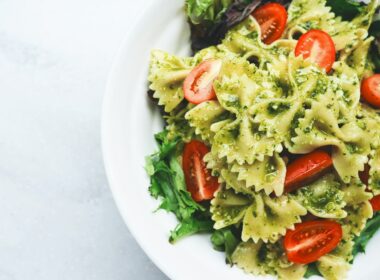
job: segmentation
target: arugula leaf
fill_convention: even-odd
[[[223,228],[225,229],[215,230],[211,236],[211,241],[213,245],[213,248],[218,251],[222,251],[226,253],[226,262],[230,264],[232,264],[232,262],[231,257],[236,248],[241,241],[240,238],[236,237],[231,228]]]
[[[186,10],[190,20],[194,24],[199,24],[203,23],[206,24],[210,24],[219,20],[226,10],[229,7],[233,0],[186,0]]]
[[[150,177],[150,185],[149,189],[151,196],[157,199],[161,197],[162,201],[158,208],[174,213],[180,222],[178,226],[171,233],[169,242],[174,242],[183,237],[199,232],[212,231],[213,224],[208,209],[197,203],[192,199],[191,194],[187,191],[185,181],[184,174],[179,159],[183,146],[181,138],[168,139],[168,132],[165,130],[155,135],[155,138],[159,147],[159,151],[147,157],[145,168],[147,173]]]
[[[316,265],[316,262],[315,262],[308,264],[307,270],[304,276],[305,278],[309,278],[313,276],[322,276],[322,275],[319,271]]]
[[[345,20],[351,20],[362,12],[365,6],[364,3],[358,2],[360,1],[348,0],[327,0],[327,5],[331,7],[336,16],[340,16]]]
[[[378,211],[374,216],[374,217],[369,220],[366,225],[364,229],[358,237],[354,239],[353,256],[355,256],[359,253],[364,253],[367,245],[369,241],[377,231],[380,227],[380,214]]]

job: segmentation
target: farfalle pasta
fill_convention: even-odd
[[[363,103],[361,97],[363,79],[374,74],[374,63],[368,54],[374,39],[368,32],[378,1],[372,0],[350,20],[337,16],[324,0],[292,0],[287,10],[287,21],[280,35],[264,29],[263,20],[258,18],[263,9],[279,11],[286,10],[278,4],[266,4],[229,30],[218,44],[203,49],[191,57],[180,57],[157,50],[152,51],[149,74],[149,88],[165,112],[167,137],[181,143],[176,150],[184,149],[183,155],[177,151],[174,157],[185,166],[190,166],[191,170],[183,170],[187,188],[196,202],[212,200],[204,205],[208,209],[214,231],[227,230],[234,233],[236,247],[229,252],[229,261],[245,271],[257,275],[273,274],[280,279],[301,279],[312,266],[327,279],[343,279],[353,259],[354,241],[363,231],[368,220],[372,218],[374,210],[370,202],[374,196],[380,195],[380,111]],[[304,225],[312,226],[324,220],[340,232],[338,243],[312,261],[292,256],[294,249],[289,249],[290,235]],[[321,60],[327,53],[320,50],[322,42],[317,43],[305,52],[302,37],[316,35],[323,31],[334,50],[330,55],[331,65]],[[320,163],[312,156],[319,152],[327,155],[328,159]],[[277,36],[273,43],[267,45],[268,36]],[[195,94],[209,96],[199,102]],[[210,195],[207,185],[212,185],[216,191]],[[312,232],[322,232],[322,225]],[[319,171],[314,170],[318,164],[323,165]],[[325,245],[327,241],[321,241],[318,248]],[[319,250],[312,247],[308,253]],[[361,178],[366,171],[367,180]],[[303,248],[303,243],[294,247]],[[299,167],[294,170],[297,160]],[[335,236],[328,236],[329,241]]]

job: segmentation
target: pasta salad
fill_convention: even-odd
[[[340,0],[249,1],[245,0],[186,0],[185,7],[192,33],[193,57],[179,57],[161,50],[152,50],[148,79],[150,96],[160,107],[166,124],[164,130],[155,136],[159,150],[147,158],[146,168],[151,184],[149,189],[152,196],[161,199],[160,208],[174,213],[180,222],[170,234],[169,241],[173,243],[186,236],[202,232],[211,233],[211,242],[214,249],[225,252],[227,262],[255,275],[274,275],[281,279],[300,279],[318,274],[327,279],[344,279],[356,254],[364,251],[366,244],[380,225],[380,178],[380,73],[380,41],[380,24],[377,0],[364,3]]]

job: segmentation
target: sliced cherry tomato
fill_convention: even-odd
[[[261,33],[261,38],[264,43],[269,44],[275,41],[281,37],[285,29],[287,20],[287,12],[284,6],[276,3],[269,3],[260,7],[252,13],[252,15],[260,25]]]
[[[211,60],[211,59],[202,62],[189,73],[184,82],[183,86],[184,96],[190,103],[197,104],[210,100],[215,99],[216,95],[214,90],[213,85],[214,80],[218,77],[222,65],[222,61],[218,59],[216,60]]]
[[[331,70],[332,66],[335,61],[336,56],[336,52],[334,43],[331,37],[326,33],[320,30],[310,30],[301,36],[299,39],[295,49],[295,55],[297,56],[302,55],[304,59],[310,58],[312,62],[317,64],[327,72]]]
[[[361,89],[361,95],[364,100],[370,104],[376,107],[380,107],[380,74],[376,74],[372,76],[363,80],[362,82]]]
[[[294,230],[288,230],[285,236],[284,242],[284,246],[288,259],[294,263],[305,264],[311,263],[317,260],[322,256],[332,251],[338,244],[342,238],[342,228],[340,224],[334,221],[322,220],[318,220],[314,221],[310,221],[301,223],[296,225]]]
[[[331,167],[333,163],[331,157],[327,152],[321,150],[317,150],[302,156],[298,158],[293,161],[287,166],[287,170],[285,180],[285,192],[291,192],[295,190],[300,187],[301,183],[305,183],[309,182],[314,179],[324,171],[325,171]]]
[[[379,211],[380,209],[380,195],[376,195],[378,196],[374,196],[370,201],[371,205],[372,205],[373,211]]]
[[[219,187],[219,185],[217,177],[212,176],[210,170],[208,170],[204,161],[203,162],[203,157],[209,152],[209,148],[205,144],[201,142],[193,139],[190,143],[185,144],[183,152],[182,166],[184,171],[187,189],[191,194],[193,199],[198,202],[204,200],[208,200],[213,198],[216,191]]]

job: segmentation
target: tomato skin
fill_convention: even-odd
[[[331,167],[333,163],[332,159],[328,153],[322,150],[315,150],[315,151],[297,158],[288,165],[285,180],[285,192],[291,192],[295,190],[299,187],[301,183],[307,182],[311,179],[313,179],[317,176]]]
[[[380,108],[380,74],[376,74],[363,80],[361,86],[361,96],[365,101],[374,106]]]
[[[371,203],[373,211],[379,211],[380,209],[380,195],[376,195],[378,196],[374,196],[369,202]]]
[[[336,52],[334,43],[332,39],[326,32],[319,30],[310,30],[301,36],[299,39],[295,49],[295,55],[297,56],[302,55],[304,59],[310,58],[312,62],[317,64],[321,68],[328,72],[332,69],[332,66],[335,61],[336,57]]]
[[[213,86],[213,81],[217,78],[222,66],[222,61],[218,59],[210,59],[202,62],[191,71],[186,78],[183,84],[183,88],[184,94],[185,99],[194,104],[198,104],[210,100],[215,99],[216,95]]]
[[[252,15],[256,20],[259,24],[261,29],[261,37],[262,41],[266,44],[270,44],[272,43],[281,37],[285,29],[287,21],[287,12],[284,6],[276,3],[269,3],[260,7],[253,12]]]
[[[213,198],[215,192],[219,189],[219,185],[217,177],[212,176],[210,170],[208,170],[204,161],[203,162],[203,157],[209,152],[209,148],[205,144],[201,142],[196,140],[192,140],[191,142],[185,144],[182,156],[182,167],[184,171],[187,190],[191,193],[193,199],[198,202],[205,200],[209,200]]]
[[[284,247],[289,261],[300,264],[306,264],[314,262],[324,255],[332,251],[340,242],[343,234],[341,225],[335,221],[323,220],[315,220],[296,224],[294,230],[288,230],[284,239]]]

